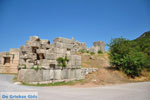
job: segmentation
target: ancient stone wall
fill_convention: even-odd
[[[76,80],[85,78],[85,74],[95,71],[95,69],[85,69],[81,68],[81,56],[75,54],[79,51],[82,50],[89,50],[86,45],[85,43],[81,43],[72,39],[68,39],[60,37],[53,40],[53,45],[52,43],[51,45],[49,40],[41,39],[37,36],[32,36],[27,42],[26,40],[26,44],[20,47],[20,49],[10,49],[10,52],[4,52],[0,53],[0,73],[17,73],[18,71],[18,80],[24,82],[43,82],[47,81],[52,82],[63,81],[68,80],[66,81],[72,80]],[[103,53],[105,50],[105,43],[100,41],[97,42],[94,42],[93,46],[94,47],[90,48],[91,52],[98,52],[100,49]],[[66,67],[58,66],[58,64],[57,59],[61,57],[62,58],[67,58],[68,60],[66,63]]]
[[[18,81],[20,81],[31,84],[35,84],[40,83],[40,84],[45,83],[52,83],[59,82],[68,81],[79,80],[84,79],[87,74],[94,72],[98,70],[97,68],[82,68],[78,69],[57,69],[41,70],[27,69],[23,69],[19,71]]]
[[[47,80],[44,79],[49,79],[46,81],[48,81],[53,80],[72,79],[78,79],[78,77],[80,77],[81,70],[80,72],[81,66],[81,56],[75,54],[76,51],[74,47],[75,46],[75,42],[74,40],[62,38],[63,37],[56,38],[53,40],[53,44],[50,44],[50,41],[46,40],[43,40],[36,36],[32,37],[30,37],[30,40],[26,42],[26,45],[20,47],[20,66],[19,64],[20,70],[18,76],[19,80],[21,81],[28,82],[41,81],[45,81]],[[65,63],[67,63],[66,67],[62,68],[63,67],[59,66],[58,65],[57,59],[60,57],[65,58],[66,56],[69,61]],[[29,79],[26,79],[26,76],[29,76],[34,77],[29,81],[27,80]],[[34,76],[43,77],[38,79]],[[39,70],[37,72],[37,74],[35,70]],[[78,73],[76,76],[75,73]],[[75,74],[70,74],[73,73]],[[33,75],[36,74],[35,76]],[[23,76],[22,74],[23,72]],[[72,76],[73,75],[75,76]]]
[[[56,60],[57,58],[62,57],[67,57],[69,60],[66,67],[69,68],[80,68],[81,66],[81,57],[77,55],[75,55],[75,51],[73,47],[75,42],[69,39],[62,38],[58,38],[54,39],[53,44],[49,44],[51,43],[47,40],[43,40],[36,36],[33,37],[30,37],[30,40],[26,42],[26,44],[25,46],[21,46],[20,51],[20,66],[21,68],[25,66],[29,69],[36,65],[43,69],[58,68],[58,64]]]
[[[98,53],[99,50],[103,52],[105,52],[105,42],[103,41],[96,41],[98,42],[94,42],[92,47],[90,48],[89,49],[90,52]]]
[[[0,55],[0,73],[17,73],[18,72],[17,68],[19,64],[19,49],[12,49],[14,48],[10,49],[10,51],[8,52],[1,52]]]

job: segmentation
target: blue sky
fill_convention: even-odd
[[[81,42],[86,42],[88,47],[92,46],[92,42],[101,40],[109,43],[112,38],[120,37],[124,37],[128,39],[134,39],[141,35],[144,32],[150,30],[150,0],[0,0],[0,51],[7,51],[11,48],[19,48],[21,44],[23,46],[30,36],[36,35],[43,39],[48,39],[52,42],[55,37],[63,37],[70,38],[74,37],[77,40]],[[108,47],[105,48],[108,49]]]

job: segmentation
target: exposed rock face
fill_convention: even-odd
[[[10,52],[1,52],[0,55],[0,73],[17,73],[18,71],[17,72],[17,67],[19,63],[19,49],[10,49]]]

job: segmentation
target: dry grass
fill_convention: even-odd
[[[134,79],[131,78],[126,75],[122,72],[112,68],[113,67],[110,67],[109,61],[109,57],[107,53],[101,54],[97,54],[91,55],[88,53],[80,54],[79,52],[78,55],[81,55],[82,59],[82,67],[91,68],[91,67],[95,68],[99,68],[100,69],[96,72],[90,74],[86,76],[86,79],[81,82],[80,82],[73,86],[82,87],[90,87],[102,85],[119,84],[127,83],[132,82],[149,81],[150,81],[150,72],[149,72],[146,70],[145,69],[142,73],[142,76],[141,77],[137,77]]]
[[[92,55],[88,54],[80,54],[82,58],[82,67],[91,68],[92,67],[97,68],[106,67],[110,66],[108,58],[108,54],[106,53],[102,54],[96,54]]]

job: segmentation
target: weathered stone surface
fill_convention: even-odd
[[[37,82],[44,81],[42,80],[43,76],[42,78],[43,74],[41,70],[37,70],[37,71],[33,69],[21,69],[19,72],[18,76],[18,80],[28,83],[29,82]]]
[[[75,76],[77,80],[81,79],[81,69],[76,69],[75,72]]]
[[[54,70],[49,70],[50,78],[50,80],[54,80]]]
[[[18,73],[17,68],[19,64],[19,49],[17,49],[11,48],[9,52],[1,52],[0,55],[0,73],[17,73],[17,71]]]
[[[36,51],[38,54],[41,53],[45,54],[46,52],[46,50],[44,49],[37,49]]]
[[[57,54],[65,54],[67,50],[63,48],[54,48],[54,52]]]
[[[66,48],[70,49],[73,48],[73,44],[62,43],[60,42],[55,42],[54,45],[56,48]]]
[[[31,36],[30,39],[30,41],[39,41],[39,37],[37,36]]]
[[[61,73],[61,79],[68,79],[68,71],[67,73],[68,69],[63,69]]]
[[[43,70],[43,76],[42,74],[43,78],[43,81],[49,81],[51,77],[50,78],[51,73],[50,75],[50,70]]]
[[[62,76],[61,71],[61,69],[57,69],[55,70],[54,71],[54,79],[57,80],[61,80],[61,74]]]
[[[93,43],[93,47],[92,47],[88,50],[91,52],[98,53],[99,50],[102,50],[100,51],[105,52],[105,42],[103,41],[98,41]]]
[[[101,49],[98,47],[91,47],[89,50],[89,51],[95,53],[99,53],[97,52]]]
[[[65,43],[72,44],[73,42],[73,40],[68,39],[60,37],[58,38],[56,38],[52,41],[57,42]]]
[[[34,42],[30,41],[28,41],[27,40],[26,45],[30,47],[35,47],[39,48],[40,47],[40,43],[38,41]]]
[[[56,55],[52,53],[47,53],[45,56],[46,59],[49,60],[55,60],[56,59]]]
[[[50,41],[48,40],[40,39],[40,43],[43,44],[50,44]]]

